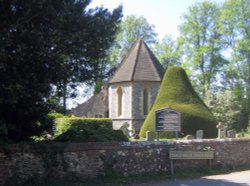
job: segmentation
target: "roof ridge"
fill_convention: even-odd
[[[135,63],[133,68],[132,79],[131,79],[133,82],[134,78],[134,77],[137,65],[138,65],[138,58],[142,43],[142,40],[140,39],[135,43],[139,42],[139,45],[136,55]]]
[[[159,75],[160,72],[158,72],[159,68],[159,65],[161,65],[163,69],[164,70],[164,67],[162,66],[160,62],[150,49],[147,45],[145,45],[149,53],[150,57],[151,59],[152,57],[152,63],[154,67],[154,70],[157,72],[155,73]],[[163,74],[164,72],[163,70]]]
[[[112,83],[126,82],[145,81],[161,81],[165,71],[161,64],[153,53],[147,45],[142,39],[138,39],[136,42],[135,41],[129,51],[118,66],[113,76],[109,81],[109,84]]]
[[[108,80],[111,81],[112,81],[113,77],[115,77],[117,73],[118,73],[120,68],[122,67],[126,60],[130,55],[130,54],[133,50],[135,47],[137,42],[134,42],[130,49],[128,51],[126,55],[125,54],[125,58],[124,56],[121,62],[122,63],[119,63],[114,73],[110,79]]]

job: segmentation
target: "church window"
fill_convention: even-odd
[[[147,115],[148,114],[149,104],[149,95],[148,90],[149,89],[145,88],[143,90],[143,100],[142,98],[143,102],[143,115]]]
[[[118,97],[117,103],[118,111],[117,109],[118,113],[117,111],[118,116],[121,116],[122,114],[122,102],[123,92],[121,87],[120,86],[117,90],[117,99]]]

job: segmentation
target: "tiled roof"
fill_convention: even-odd
[[[160,63],[148,47],[143,40],[140,39],[134,44],[126,56],[120,64],[117,69],[113,76],[110,80],[109,83],[127,82],[136,81],[161,81],[165,71],[161,64]]]
[[[74,116],[83,117],[95,117],[96,114],[100,114],[104,117],[108,117],[108,90],[106,86],[101,90],[101,92],[96,95],[92,96],[90,99],[83,103],[72,109],[72,113]]]

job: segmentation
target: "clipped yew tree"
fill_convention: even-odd
[[[187,76],[185,71],[180,67],[170,67],[166,72],[163,79],[160,89],[154,104],[151,110],[147,116],[144,122],[140,131],[140,137],[146,137],[146,131],[155,131],[155,111],[161,109],[168,107],[176,110],[181,113],[181,132],[184,136],[190,134],[195,135],[196,131],[200,129],[204,131],[204,138],[212,138],[216,137],[217,133],[216,126],[217,122],[213,115],[195,91],[190,82]],[[170,132],[161,132],[160,135],[162,137],[168,137],[172,136]]]

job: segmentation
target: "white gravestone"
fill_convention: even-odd
[[[218,132],[218,139],[226,138],[226,126],[224,126],[220,121],[218,125],[217,124]]]
[[[125,136],[129,138],[129,130],[128,129],[129,125],[126,121],[120,128],[119,130],[121,130]]]
[[[203,130],[197,130],[196,133],[196,139],[202,139],[203,138],[203,134],[204,134]]]

